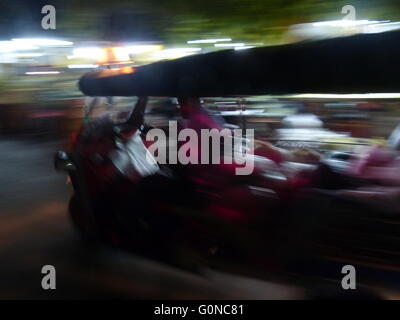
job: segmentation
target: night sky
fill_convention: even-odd
[[[55,6],[57,11],[57,19],[62,19],[62,15],[63,9],[67,2],[68,1],[48,1],[36,0],[32,1],[26,0],[18,0],[14,1],[6,0],[2,0],[0,3],[0,36],[2,40],[14,37],[27,36],[55,36],[61,34],[60,30],[43,30],[41,27],[41,21],[44,16],[41,12],[41,8],[45,5],[49,4]]]
[[[48,38],[85,36],[85,30],[80,31],[78,22],[76,30],[72,31],[61,27],[66,20],[70,22],[81,13],[76,0],[73,12],[73,17],[67,15],[72,13],[69,9],[71,5],[71,1],[65,0],[2,0],[0,3],[0,40],[5,40],[17,37],[44,37]],[[105,16],[102,16],[101,23],[95,26],[99,31],[99,40],[130,41],[159,41],[159,34],[153,27],[152,21],[153,17],[148,16],[130,11],[131,12],[113,10],[111,2]],[[41,13],[41,8],[46,5],[52,5],[56,8],[57,30],[43,30],[41,26],[42,19],[45,15]],[[93,14],[97,14],[98,8],[95,1],[86,3],[93,3]]]

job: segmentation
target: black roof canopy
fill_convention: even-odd
[[[378,34],[368,34],[310,42],[305,42],[287,45],[239,50],[227,50],[181,58],[175,60],[158,62],[139,67],[132,73],[117,72],[110,70],[98,70],[87,73],[81,78],[79,85],[82,92],[90,96],[170,96],[177,97],[200,96],[260,95],[267,94],[274,95],[304,93],[391,93],[400,91],[400,32],[394,31]]]

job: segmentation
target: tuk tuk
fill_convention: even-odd
[[[361,271],[360,282],[367,285],[390,283],[397,279],[400,266],[399,218],[400,208],[400,181],[395,178],[386,184],[377,176],[351,175],[338,171],[335,162],[350,163],[354,155],[325,155],[303,150],[297,154],[257,140],[249,148],[249,136],[238,136],[243,156],[252,158],[254,170],[244,175],[234,174],[243,163],[160,162],[155,154],[149,151],[157,139],[166,139],[159,144],[179,154],[179,146],[186,143],[188,136],[180,140],[180,131],[189,129],[198,134],[204,129],[235,133],[238,128],[222,122],[202,108],[201,97],[272,95],[310,93],[335,93],[396,92],[399,88],[400,62],[398,64],[400,32],[389,32],[271,47],[255,48],[237,51],[227,50],[154,63],[145,66],[91,71],[79,80],[80,91],[93,99],[88,105],[84,124],[70,150],[57,152],[54,166],[67,172],[75,190],[70,203],[70,216],[86,240],[96,241],[143,254],[191,269],[204,265],[265,278],[273,276],[286,280],[329,279],[340,283],[342,265],[353,265]],[[146,123],[146,107],[150,96],[177,98],[176,110],[181,115],[175,127],[179,132],[156,135],[154,129]],[[97,97],[122,97],[137,97],[133,110],[115,118],[109,115],[96,119],[89,119]],[[397,151],[381,148],[377,154],[369,156],[373,167],[398,168]],[[187,148],[197,154],[192,159],[198,160],[209,149]],[[167,158],[173,157],[168,149]]]

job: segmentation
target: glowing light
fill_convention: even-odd
[[[400,28],[400,22],[390,22],[386,23],[382,23],[369,25],[365,27],[364,33],[379,33],[389,31],[396,30]]]
[[[85,47],[81,48],[77,48],[73,50],[73,54],[72,56],[68,56],[68,59],[81,58],[87,58],[96,59],[94,60],[100,59],[104,56],[104,52],[103,49],[95,47]]]
[[[309,99],[400,99],[400,93],[369,93],[365,94],[300,94],[285,96],[290,98]]]
[[[96,68],[99,66],[95,64],[75,64],[73,65],[68,65],[68,68],[71,69],[90,68]]]
[[[253,48],[256,46],[238,46],[240,47],[236,47],[233,49],[237,50],[241,50]]]
[[[126,49],[122,47],[110,47],[102,49],[102,53],[101,56],[97,59],[97,63],[103,65],[117,64],[125,63],[129,63],[131,60],[129,55]]]
[[[117,62],[130,61],[130,57],[129,54],[125,48],[119,47],[115,47],[111,48],[111,54],[114,62]]]
[[[135,72],[136,71],[135,68],[131,67],[124,67],[120,69],[120,73],[126,74],[130,74]]]
[[[218,47],[242,47],[246,45],[243,43],[217,43],[213,46]]]
[[[326,21],[316,22],[312,24],[315,27],[321,27],[325,26],[336,27],[344,27],[359,26],[364,25],[375,24],[385,22],[390,22],[388,21],[380,21],[360,20],[333,20],[331,21]]]
[[[37,71],[35,72],[27,72],[24,74],[31,75],[45,75],[54,74],[58,74],[61,72],[57,71]]]
[[[54,39],[36,38],[17,38],[11,40],[17,43],[21,43],[36,46],[69,46],[73,45],[73,42],[61,40]]]
[[[156,52],[153,54],[154,58],[163,59],[172,59],[182,57],[189,55],[194,54],[197,52],[201,51],[201,48],[170,48],[172,49],[167,49]]]
[[[206,43],[210,43],[225,42],[232,41],[232,39],[228,38],[223,38],[219,39],[207,39],[191,40],[186,42],[189,44],[193,44]]]
[[[38,53],[9,53],[5,54],[5,56],[10,57],[35,57],[44,56],[44,54]]]
[[[0,41],[0,52],[10,52],[22,50],[31,50],[38,49],[38,47],[28,44],[24,43],[20,43],[12,41]]]

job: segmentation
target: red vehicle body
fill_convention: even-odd
[[[201,108],[199,97],[203,91],[206,96],[239,94],[261,94],[270,84],[276,93],[286,92],[286,86],[268,79],[258,82],[250,77],[260,73],[257,68],[272,67],[274,74],[279,75],[279,47],[251,50],[240,58],[233,51],[212,53],[209,57],[196,57],[146,66],[131,73],[110,71],[98,71],[87,74],[80,81],[81,91],[91,96],[142,96],[129,116],[122,122],[114,122],[111,117],[106,116],[84,124],[70,152],[59,152],[56,157],[56,166],[68,172],[75,190],[70,206],[72,219],[85,237],[184,266],[206,265],[265,276],[266,272],[288,276],[296,273],[315,277],[317,270],[324,277],[333,272],[341,273],[337,265],[352,264],[380,271],[394,270],[396,275],[400,267],[398,232],[399,207],[397,200],[400,194],[398,184],[388,192],[388,185],[384,185],[377,175],[366,178],[339,173],[321,160],[301,170],[293,163],[284,168],[285,156],[273,149],[260,150],[253,174],[245,176],[234,175],[235,166],[222,164],[199,165],[159,164],[156,172],[143,176],[132,171],[127,175],[116,166],[115,154],[122,155],[127,152],[127,144],[140,137],[146,147],[130,151],[144,154],[152,142],[145,139],[147,128],[144,116],[148,95],[180,97],[182,119],[179,129],[190,128],[196,131],[203,129],[220,129],[225,126]],[[329,66],[324,66],[332,71],[329,83],[319,82],[310,76],[297,83],[293,79],[290,90],[296,92],[308,84],[316,91],[319,84],[324,89],[341,88],[342,74]],[[326,51],[342,50],[335,42],[348,40],[328,40],[320,45],[300,44],[297,52],[321,55]],[[347,59],[348,49],[339,56],[345,63],[360,63],[356,53]],[[358,91],[364,78],[361,71],[350,85]],[[281,48],[287,59],[297,51],[288,45]],[[376,164],[370,163],[383,169],[395,161],[381,161]],[[334,262],[336,271],[327,271],[325,261]],[[275,57],[278,65],[265,63],[263,58]],[[282,67],[281,81],[290,69]],[[209,61],[208,69],[203,69],[202,62]],[[242,71],[244,76],[238,80],[236,72]],[[367,272],[366,282],[371,281],[371,272]],[[222,81],[210,81],[213,74]],[[309,75],[323,68],[314,67]],[[227,68],[234,62],[237,69]],[[254,59],[257,63],[244,67]],[[359,43],[365,44],[362,39],[356,38]],[[230,76],[222,82],[224,74]]]

